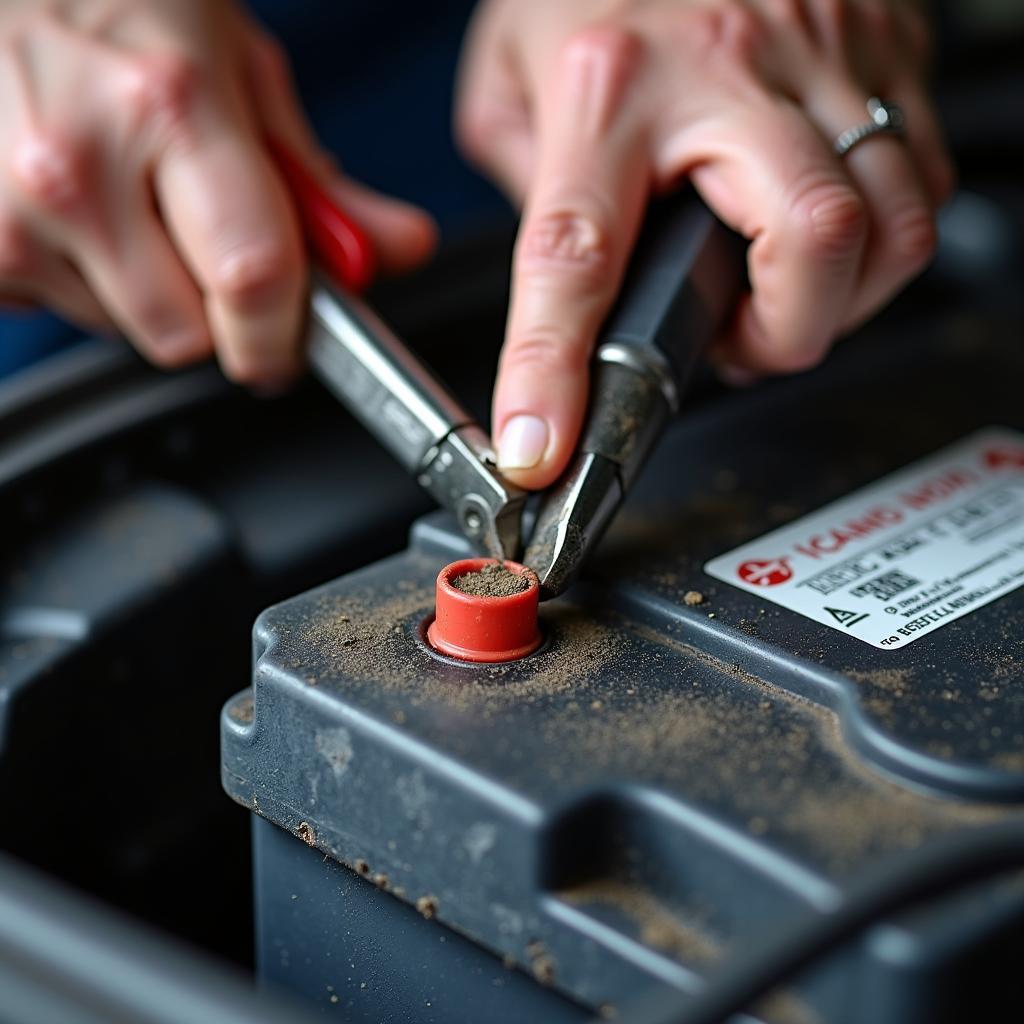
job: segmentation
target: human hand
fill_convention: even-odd
[[[5,0],[0,9],[0,304],[47,305],[85,327],[122,330],[155,364],[176,366],[216,353],[228,377],[250,385],[277,387],[297,372],[305,279],[303,247],[291,201],[263,142],[268,135],[282,140],[368,232],[384,269],[401,269],[421,261],[433,247],[434,230],[426,214],[346,180],[318,146],[302,114],[279,46],[227,0],[67,0],[59,4],[28,0]]]
[[[614,298],[649,196],[687,175],[719,218],[749,239],[748,268],[752,289],[712,354],[723,376],[738,383],[760,374],[799,371],[819,362],[835,338],[875,312],[928,262],[935,244],[935,211],[951,190],[953,173],[924,83],[929,36],[923,15],[906,0],[555,0],[487,0],[478,11],[466,47],[456,119],[457,134],[468,155],[493,175],[524,208],[514,259],[512,299],[494,399],[493,424],[501,469],[526,488],[547,487],[563,469],[576,443],[588,399],[587,368],[595,335]],[[906,139],[877,135],[839,158],[832,143],[844,129],[867,121],[866,100],[873,95],[897,103],[906,115]]]

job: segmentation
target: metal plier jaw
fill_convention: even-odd
[[[372,281],[375,269],[375,251],[366,233],[280,139],[268,138],[267,145],[288,185],[308,243],[318,268],[312,272],[307,333],[308,356],[313,372],[420,484],[445,508],[452,512],[472,545],[495,558],[515,559],[519,552],[525,492],[503,479],[497,470],[489,439],[463,408],[425,366],[357,295]]]
[[[496,470],[496,458],[487,435],[478,425],[470,424],[454,430],[427,455],[427,464],[417,477],[419,483],[445,508],[452,512],[464,534],[477,548],[494,558],[517,560],[520,552],[523,508],[528,494],[503,478]]]
[[[542,597],[555,597],[568,587],[616,513],[673,413],[698,359],[734,305],[742,284],[742,247],[689,189],[651,204],[618,299],[595,345],[590,405],[579,448],[561,479],[543,496],[524,560],[540,577]],[[354,293],[370,282],[374,269],[372,245],[356,221],[346,215],[288,148],[272,138],[268,143],[290,187],[309,242],[322,269],[312,277],[307,343],[310,365],[323,382],[442,506],[450,510],[473,545],[494,558],[517,559],[526,493],[500,476],[487,436],[427,368]]]
[[[569,586],[617,512],[671,418],[678,411],[686,388],[700,357],[734,307],[743,283],[743,242],[724,227],[690,189],[651,203],[616,303],[598,335],[591,371],[590,403],[577,452],[560,479],[544,495],[524,559],[540,578],[542,599],[557,596]]]
[[[497,471],[489,438],[468,413],[425,366],[360,298],[332,287],[320,273],[313,272],[307,340],[309,362],[316,375],[438,503],[451,512],[474,547],[494,558],[514,559],[519,555],[522,513],[527,493],[504,479]]]

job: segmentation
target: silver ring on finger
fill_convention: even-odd
[[[867,101],[866,108],[871,121],[850,127],[838,135],[833,144],[834,152],[840,157],[844,156],[853,148],[867,139],[880,134],[903,137],[905,120],[902,109],[894,103],[888,102],[876,97],[872,97]]]

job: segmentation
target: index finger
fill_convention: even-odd
[[[516,245],[510,313],[495,392],[493,422],[500,468],[517,483],[530,489],[550,485],[567,463],[578,437],[588,397],[588,365],[595,335],[616,294],[650,186],[643,126],[622,102],[637,44],[629,33],[604,27],[589,29],[571,39],[562,52],[551,88],[539,90],[537,169]]]
[[[299,341],[306,268],[300,233],[286,189],[263,144],[244,121],[224,111],[208,110],[187,142],[170,146],[156,164],[154,179],[159,206],[167,226],[201,290],[219,358],[226,374],[241,383],[275,385],[299,372]]]

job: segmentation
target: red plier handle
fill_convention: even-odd
[[[364,230],[344,212],[292,151],[278,140],[268,137],[268,146],[289,187],[309,245],[318,262],[338,284],[352,291],[359,292],[366,288],[374,277],[376,266],[374,250]]]

